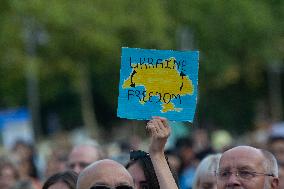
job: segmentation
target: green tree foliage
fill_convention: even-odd
[[[256,102],[267,95],[265,91],[267,65],[276,60],[283,61],[283,48],[278,48],[283,46],[283,12],[280,13],[284,5],[282,1],[218,1],[200,0],[185,1],[179,1],[177,9],[182,13],[176,16],[176,20],[182,20],[182,24],[189,25],[194,32],[196,43],[196,47],[201,51],[200,74],[200,109],[199,119],[204,120],[214,120],[216,124],[229,128],[236,128],[237,132],[246,131],[252,122]]]
[[[145,48],[170,49],[179,49],[177,31],[183,27],[188,27],[194,33],[194,44],[201,54],[199,75],[200,93],[198,112],[197,116],[200,123],[204,120],[212,122],[226,128],[238,128],[236,132],[242,132],[250,126],[254,115],[255,102],[266,97],[266,79],[265,74],[268,64],[275,60],[283,61],[283,33],[284,3],[280,0],[249,0],[239,1],[181,0],[177,1],[149,0],[140,1],[124,0],[98,0],[94,1],[56,0],[45,1],[31,0],[1,0],[0,15],[0,107],[21,106],[27,105],[26,94],[26,81],[27,66],[31,60],[37,63],[40,86],[40,98],[43,117],[52,112],[58,113],[64,125],[75,126],[82,123],[79,97],[80,65],[87,66],[90,76],[91,86],[97,117],[102,124],[107,124],[107,120],[115,119],[115,113],[117,105],[118,86],[120,63],[120,50],[122,46]],[[29,20],[33,21],[47,42],[37,44],[35,53],[32,57],[28,52],[24,36]]]

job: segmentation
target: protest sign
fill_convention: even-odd
[[[118,117],[131,119],[148,120],[152,118],[152,116],[161,116],[173,121],[188,121],[192,122],[194,117],[196,107],[198,87],[198,61],[199,51],[184,51],[162,50],[152,50],[133,48],[122,48],[121,65],[118,104],[118,109],[117,113]]]

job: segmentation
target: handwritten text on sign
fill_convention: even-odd
[[[126,48],[122,48],[122,53],[120,77],[119,95],[118,102],[118,116],[123,118],[136,119],[151,119],[152,116],[161,116],[166,117],[170,120],[181,121],[192,121],[193,119],[196,106],[198,77],[198,51],[183,51],[161,50],[153,50]]]

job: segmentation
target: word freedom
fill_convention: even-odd
[[[170,103],[173,99],[175,99],[179,100],[179,104],[181,104],[181,98],[180,94],[163,93],[163,94],[159,92],[148,92],[144,90],[143,91],[137,90],[135,90],[129,89],[127,95],[128,96],[128,100],[133,99],[133,98],[136,99],[138,98],[140,102],[150,102],[155,103],[162,102],[166,104]],[[152,97],[156,97],[159,99],[157,100],[153,100]]]

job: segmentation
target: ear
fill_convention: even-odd
[[[276,177],[272,179],[271,184],[271,189],[278,189],[279,183],[279,178],[276,178]]]

